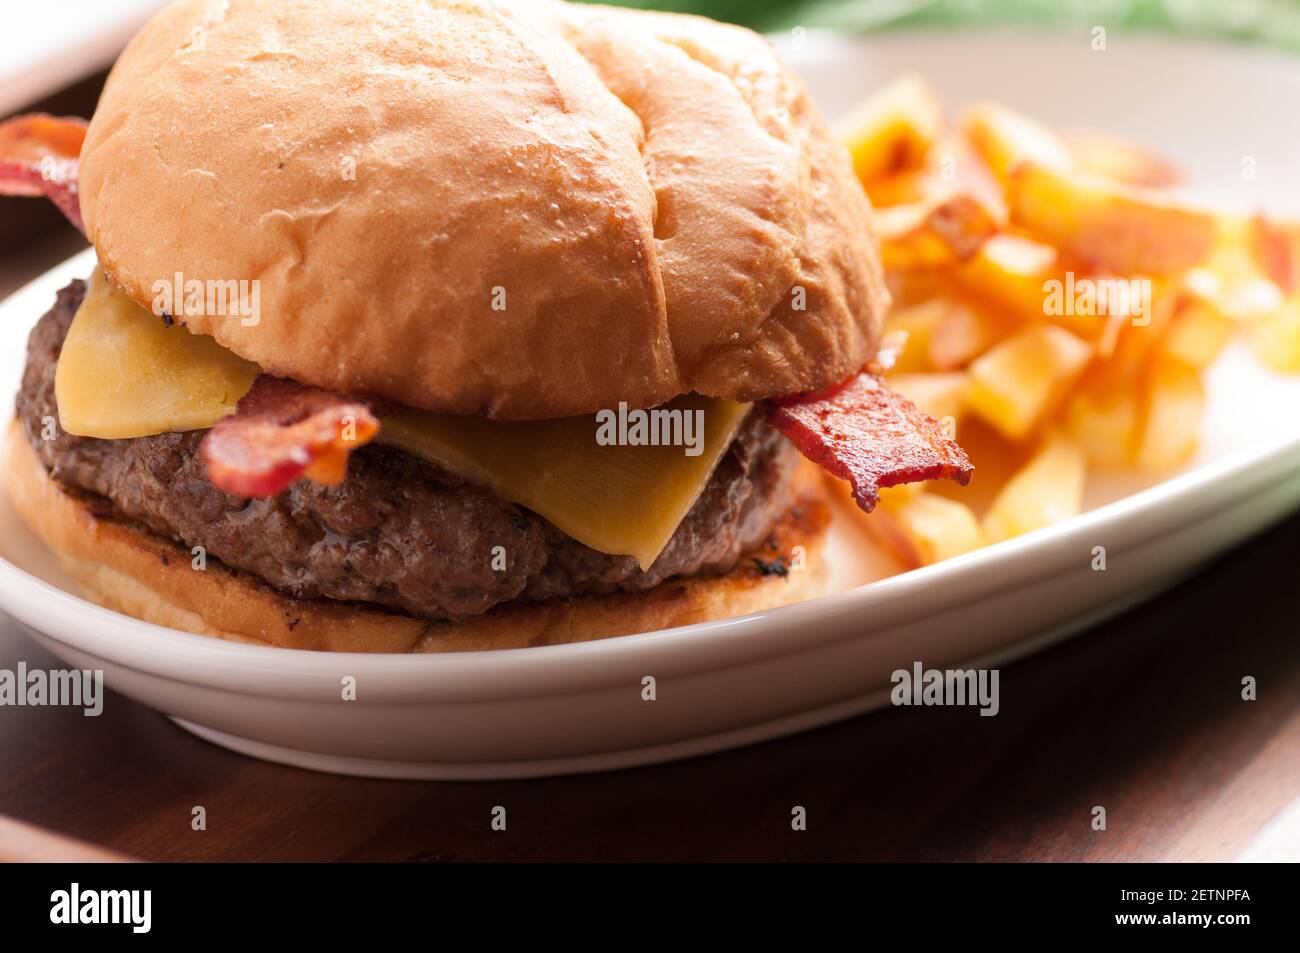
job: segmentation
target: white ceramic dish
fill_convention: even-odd
[[[869,710],[885,702],[890,672],[918,660],[929,666],[1001,663],[1058,640],[1147,596],[1300,505],[1300,381],[1269,375],[1238,349],[1214,368],[1203,449],[1188,472],[1113,503],[1124,481],[1098,484],[1094,510],[1070,522],[929,568],[863,585],[889,568],[846,521],[837,529],[832,548],[838,592],[815,601],[743,618],[587,644],[449,656],[328,655],[231,644],[165,630],[99,608],[79,599],[6,505],[0,506],[0,606],[52,652],[73,666],[103,668],[109,684],[220,744],[255,755],[324,770],[391,777],[488,778],[606,769],[697,754],[789,733]],[[1296,142],[1274,115],[1275,104],[1300,99],[1300,64],[1231,48],[1115,38],[1107,54],[1092,53],[1086,39],[979,34],[893,37],[849,42],[811,35],[792,55],[833,114],[906,67],[921,69],[957,105],[987,95],[1073,125],[1093,125],[1159,145],[1185,162],[1201,187],[1249,205],[1264,193],[1230,185],[1245,149],[1273,176],[1265,192],[1294,207],[1300,199],[1298,182],[1281,180],[1282,169],[1300,169]],[[91,261],[83,254],[0,303],[0,393],[11,394],[21,371],[24,334],[68,278],[89,272]],[[644,675],[657,677],[658,701],[640,699]],[[357,678],[357,700],[341,701],[341,679]],[[1107,571],[1091,570],[1096,546],[1107,548]]]
[[[0,35],[0,117],[17,112],[75,82],[109,66],[139,28],[167,0],[45,0],[40,3],[11,2],[5,5],[5,30]]]

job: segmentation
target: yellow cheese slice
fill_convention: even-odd
[[[585,416],[541,421],[507,422],[406,410],[384,419],[378,440],[438,465],[538,513],[568,535],[600,552],[632,555],[645,570],[653,563],[699,496],[751,406],[688,394],[656,410],[694,414],[702,424],[698,455],[688,455],[682,445],[600,445],[598,435],[614,436],[619,425],[610,417]],[[621,417],[633,425],[621,427],[625,435],[635,435],[634,411]]]
[[[256,364],[243,360],[208,337],[190,333],[180,326],[166,326],[163,321],[111,286],[97,267],[90,279],[87,292],[65,339],[56,369],[55,390],[62,430],[74,435],[110,439],[118,439],[208,428],[235,409],[236,402],[247,392],[259,370]]]
[[[429,461],[542,515],[566,534],[601,552],[632,555],[644,569],[654,562],[700,494],[749,410],[749,405],[689,395],[651,411],[611,411],[598,415],[539,421],[503,422],[405,409],[384,419],[378,440]],[[97,268],[64,343],[56,372],[56,394],[63,430],[74,435],[115,439],[208,428],[233,411],[260,369],[205,337],[165,323],[110,286]],[[679,442],[647,445],[655,436]]]

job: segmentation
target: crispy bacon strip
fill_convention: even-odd
[[[947,477],[965,486],[974,471],[964,451],[945,434],[940,424],[891,389],[877,375],[864,371],[829,393],[821,395],[801,395],[769,401],[769,420],[808,458],[832,474],[851,483],[854,500],[867,513],[879,502],[879,488]]]
[[[62,118],[40,113],[14,117],[0,124],[0,195],[25,196],[47,196],[84,235],[85,230],[80,211],[78,191],[79,156],[86,132],[86,121],[73,117]]]
[[[257,377],[248,393],[240,400],[235,413],[219,421],[204,438],[200,447],[210,481],[221,490],[242,497],[263,497],[277,495],[301,477],[328,485],[338,485],[346,475],[348,455],[374,438],[381,427],[375,410],[365,401],[264,374]]]

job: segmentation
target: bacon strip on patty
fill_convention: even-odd
[[[238,404],[235,413],[220,420],[206,435],[200,447],[210,481],[228,494],[252,498],[276,496],[302,477],[329,486],[340,484],[346,476],[349,453],[372,441],[381,427],[370,403],[262,373]]]
[[[84,235],[85,229],[81,216],[78,193],[79,156],[88,123],[77,117],[59,117],[38,113],[14,117],[0,124],[0,195],[23,196],[44,196],[51,200]]]
[[[861,509],[870,513],[878,502],[880,488],[947,477],[965,486],[974,472],[966,453],[945,433],[940,423],[888,387],[880,377],[865,371],[825,395],[803,395],[769,401],[769,420],[809,459],[839,478],[850,481],[854,498]]]

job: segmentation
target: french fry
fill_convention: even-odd
[[[1171,321],[1177,298],[1173,293],[1153,294],[1150,318],[1140,325],[1128,320],[1120,320],[1115,323],[1115,341],[1104,356],[1098,350],[1098,358],[1088,369],[1084,382],[1089,387],[1096,388],[1098,393],[1115,392],[1126,389],[1136,392],[1141,389],[1143,376]]]
[[[1177,359],[1163,354],[1157,354],[1148,370],[1143,397],[1143,409],[1134,456],[1135,461],[1140,469],[1150,472],[1164,472],[1179,466],[1189,458],[1196,447],[1205,405],[1205,390],[1197,370]]]
[[[941,373],[906,373],[890,374],[887,379],[891,388],[909,400],[924,412],[941,421],[950,418],[955,422],[961,415],[964,408],[964,396],[968,382],[968,375],[960,372]]]
[[[929,342],[929,362],[937,371],[952,371],[966,366],[1011,332],[1015,326],[1014,322],[1003,317],[996,310],[969,302],[953,299],[936,326]]]
[[[895,309],[904,309],[928,302],[931,298],[948,293],[950,283],[943,272],[938,270],[916,271],[889,270],[885,272],[886,286]]]
[[[836,128],[839,138],[848,147],[858,179],[867,187],[881,178],[923,165],[930,147],[943,131],[942,108],[932,88],[916,74],[905,74],[881,89],[863,103]]]
[[[1157,301],[1164,301],[1155,292],[1162,283],[1149,278],[1137,277],[1129,278],[1092,271],[1077,273],[1072,270],[1065,273],[1063,277],[1044,282],[1043,310],[1048,320],[1097,345],[1098,356],[1104,359],[1114,351],[1123,328],[1128,325],[1147,325],[1151,321]]]
[[[947,313],[950,306],[945,298],[931,298],[913,306],[894,309],[885,319],[885,335],[889,336],[901,333],[905,336],[902,347],[896,355],[892,371],[899,374],[921,372],[933,370],[930,360],[930,348],[936,329]]]
[[[968,413],[960,420],[956,436],[959,443],[967,453],[975,469],[971,482],[963,487],[951,481],[935,481],[924,485],[928,491],[964,503],[980,516],[987,512],[996,496],[1009,479],[1028,461],[1032,448],[1023,443],[1010,440],[978,417]]]
[[[1261,216],[1251,218],[1225,217],[1221,223],[1219,238],[1205,266],[1187,271],[1182,280],[1186,296],[1225,319],[1245,327],[1248,340],[1260,361],[1281,373],[1300,373],[1300,298],[1295,291],[1300,284],[1300,225]]]
[[[1229,341],[1235,329],[1235,321],[1223,313],[1215,303],[1185,292],[1180,298],[1169,326],[1160,342],[1160,350],[1190,366],[1202,371],[1211,365]]]
[[[1047,323],[1029,326],[996,346],[972,363],[966,397],[967,407],[1012,440],[1024,439],[1050,413],[1083,371],[1092,354],[1092,347],[1062,328]]]
[[[971,144],[967,138],[956,132],[949,132],[932,146],[927,164],[928,180],[932,192],[946,190],[972,195],[993,212],[995,219],[1004,225],[1007,219],[1003,187]]]
[[[1286,295],[1293,295],[1300,287],[1300,223],[1276,221],[1259,214],[1253,218],[1251,224],[1251,240],[1255,257],[1265,275]]]
[[[853,495],[851,484],[847,481],[840,479],[822,471],[826,485],[832,494],[845,504],[846,508],[857,518],[869,520],[882,511],[894,510],[901,507],[908,501],[926,491],[927,484],[923,482],[902,484],[880,488],[878,492],[878,502],[875,510],[869,514],[861,510]]]
[[[1200,267],[1189,270],[1182,275],[1181,282],[1186,295],[1215,310],[1226,319],[1241,324],[1272,314],[1282,305],[1284,298],[1278,286],[1269,279],[1240,268],[1239,264],[1227,264],[1221,260],[1210,267]]]
[[[983,103],[970,107],[962,122],[962,133],[992,173],[1004,187],[1008,184],[1011,171],[1019,164],[1030,161],[1049,167],[1068,168],[1072,161],[1071,154],[1062,141],[1047,127],[1009,108],[993,103]]]
[[[1047,282],[1061,277],[1057,251],[1048,245],[1016,235],[999,234],[986,241],[968,261],[952,273],[953,282],[961,289],[1003,311],[1014,321],[1040,321],[1044,319],[1045,286]]]
[[[902,562],[913,568],[932,564],[983,547],[985,540],[981,527],[972,510],[963,503],[926,492],[919,492],[892,498],[888,506],[883,503],[874,513],[865,516],[864,523],[873,537],[893,552]]]
[[[946,372],[960,370],[1012,332],[1017,326],[994,309],[937,292],[918,304],[896,309],[887,316],[885,323],[885,339],[892,340],[895,335],[903,335],[903,345],[896,354],[891,370],[897,374],[913,374],[921,372]]]
[[[887,282],[895,303],[885,329],[907,339],[887,377],[891,386],[941,421],[950,419],[978,472],[967,488],[938,482],[886,488],[867,529],[908,565],[919,566],[1066,519],[1080,513],[1088,466],[1164,473],[1185,463],[1195,452],[1207,399],[1202,375],[1240,329],[1263,361],[1278,371],[1300,373],[1300,222],[1197,209],[1162,191],[1182,179],[1178,166],[1151,151],[1101,133],[1058,133],[1004,106],[984,103],[969,109],[957,130],[945,130],[934,93],[911,76],[889,86],[854,116],[854,159],[877,212]]]
[[[1240,215],[1219,214],[1216,238],[1205,260],[1186,273],[1185,279],[1197,274],[1209,273],[1217,279],[1223,295],[1231,297],[1237,288],[1255,282],[1265,282],[1277,288],[1276,281],[1270,277],[1269,268],[1285,264],[1269,260],[1270,256],[1285,252],[1285,248],[1274,244],[1270,237],[1270,225],[1257,218]]]
[[[935,191],[935,184],[929,171],[924,169],[909,169],[877,178],[865,185],[869,197],[874,207],[881,208],[897,205],[918,203],[923,201]]]
[[[1131,465],[1139,418],[1139,404],[1137,392],[1131,387],[1108,388],[1094,378],[1078,387],[1068,399],[1062,416],[1064,433],[1083,450],[1089,463],[1097,467],[1118,469]]]
[[[886,269],[921,269],[948,266],[970,259],[985,241],[996,233],[999,226],[995,212],[973,196],[965,193],[953,193],[923,202],[881,209],[877,214],[877,230],[881,243],[881,258]]]
[[[889,511],[897,510],[911,500],[925,492],[927,484],[923,482],[919,482],[880,488],[878,509],[882,509]],[[843,498],[852,505],[855,511],[861,513],[853,496],[851,486],[847,481],[838,481],[843,488]]]
[[[840,479],[822,471],[825,482],[832,495],[840,499],[855,517],[867,520],[883,510],[892,510],[900,507],[909,500],[925,492],[928,484],[923,482],[902,484],[879,488],[877,507],[870,515],[861,510],[853,495],[852,486],[848,481]]]
[[[1275,312],[1259,319],[1249,326],[1248,335],[1252,348],[1261,361],[1271,368],[1282,373],[1300,373],[1300,298],[1290,297],[1283,302]]]
[[[1182,171],[1170,160],[1137,146],[1106,134],[1088,131],[1066,133],[1063,139],[1075,166],[1086,172],[1124,184],[1150,188],[1166,188],[1177,184],[1184,179]]]
[[[1166,275],[1183,271],[1203,261],[1215,243],[1217,225],[1213,214],[1179,205],[1162,193],[1115,184],[1083,173],[1063,171],[1027,161],[1011,170],[1006,194],[1010,221],[1073,257],[1100,270],[1125,275]]]
[[[1051,433],[1030,462],[1009,481],[996,498],[983,521],[984,533],[989,542],[997,542],[1045,527],[1077,515],[1081,511],[1086,472],[1086,463],[1084,451],[1066,437]]]

